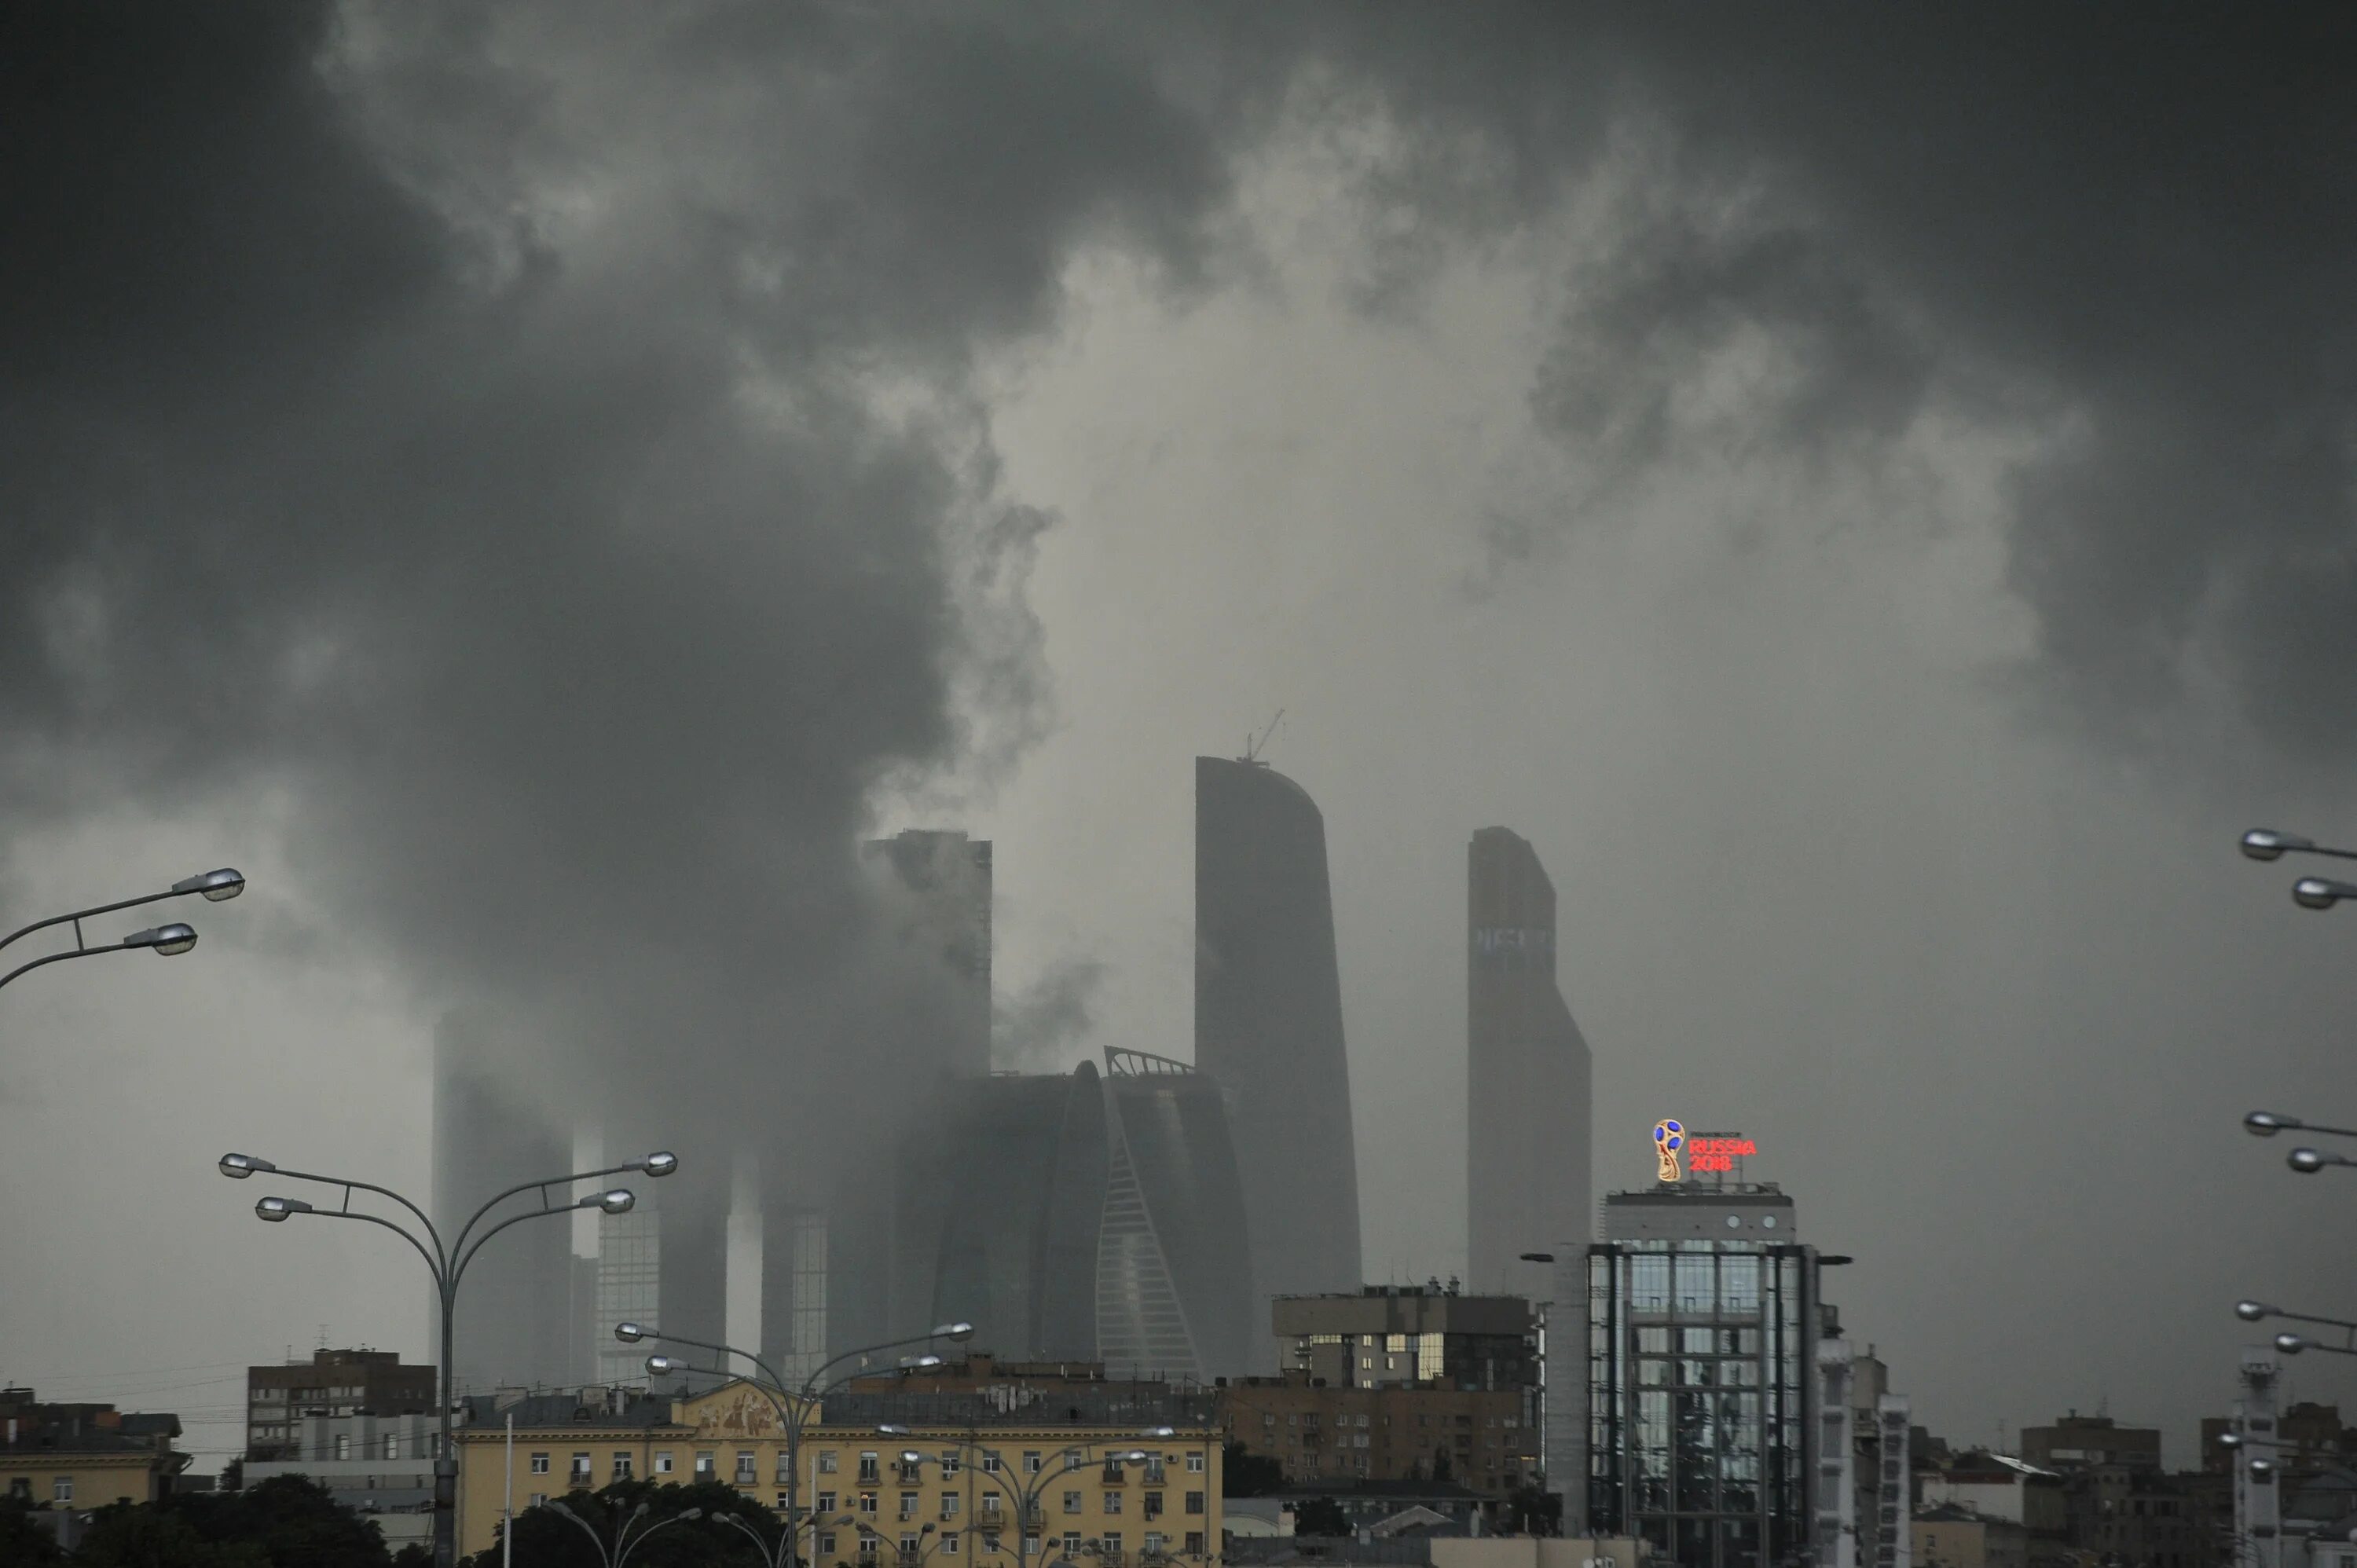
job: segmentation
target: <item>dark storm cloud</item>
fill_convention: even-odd
[[[1022,741],[1044,696],[1022,579],[1045,518],[999,494],[985,423],[956,377],[974,348],[1053,320],[1062,264],[1084,241],[1132,244],[1184,285],[1207,266],[1225,165],[1199,113],[1165,95],[1150,61],[1118,40],[992,16],[769,5],[381,11],[231,5],[11,7],[0,65],[9,222],[0,239],[0,505],[9,571],[0,593],[0,724],[18,821],[106,793],[162,810],[268,785],[292,792],[294,862],[341,921],[382,935],[425,1003],[502,1007],[608,1095],[748,1069],[808,1093],[815,1063],[871,1073],[941,1026],[941,1003],[863,945],[850,851],[878,781]],[[766,1102],[723,1112],[751,1126],[775,1113]]]
[[[2042,650],[2082,719],[2125,734],[2165,720],[2201,674],[2222,678],[2244,715],[2294,752],[2343,749],[2324,719],[2357,700],[2357,660],[2347,657],[2357,583],[2350,554],[2357,391],[2348,285],[2357,248],[2357,21],[2341,7],[2240,13],[2111,5],[1942,9],[1821,5],[1495,11],[1408,39],[1394,11],[1329,13],[1323,54],[1387,91],[1409,152],[1377,166],[1409,209],[1438,212],[1455,235],[1522,223],[1617,153],[1624,183],[1605,252],[1572,268],[1563,343],[1538,391],[1539,410],[1599,463],[1607,490],[1708,444],[1745,443],[1777,456],[1874,461],[1931,405],[2048,435],[2011,487],[2012,583],[2039,614]],[[1740,417],[1679,431],[1668,405],[1747,338],[1781,367]],[[1468,206],[1467,190],[1514,192],[1524,199]]]

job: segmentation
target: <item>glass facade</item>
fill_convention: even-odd
[[[1596,1245],[1587,1253],[1587,1512],[1593,1535],[1640,1537],[1681,1568],[1778,1568],[1807,1545],[1807,1411],[1813,1377],[1813,1259],[1804,1248],[1749,1242],[1661,1240]]]

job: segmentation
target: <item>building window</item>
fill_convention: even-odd
[[[959,1532],[952,1530],[943,1532],[941,1538],[940,1550],[943,1555],[953,1556],[959,1554]]]
[[[837,1494],[831,1490],[823,1490],[817,1493],[816,1501],[816,1510],[822,1515],[832,1514],[835,1509]]]
[[[31,1477],[15,1477],[9,1480],[9,1495],[12,1499],[23,1502],[29,1506],[32,1496]]]
[[[1062,1535],[1061,1549],[1066,1556],[1077,1556],[1081,1552],[1083,1538],[1078,1531],[1067,1531]]]
[[[669,1451],[661,1451],[655,1455],[654,1468],[656,1473],[667,1475],[673,1472],[673,1455]]]
[[[820,1474],[838,1474],[838,1453],[831,1449],[823,1451],[818,1455],[817,1470]]]
[[[1143,1493],[1143,1510],[1145,1518],[1151,1519],[1161,1517],[1163,1510],[1164,1494],[1158,1490],[1150,1490]]]
[[[899,1517],[903,1520],[914,1519],[918,1510],[920,1495],[913,1491],[902,1491],[899,1496]]]
[[[530,1473],[536,1475],[549,1474],[551,1455],[545,1452],[533,1452],[530,1457]]]
[[[1159,1555],[1165,1549],[1165,1536],[1160,1532],[1149,1531],[1145,1534],[1142,1543],[1142,1551],[1150,1555]]]
[[[863,1491],[859,1496],[859,1512],[866,1514],[876,1514],[878,1510],[878,1495],[872,1491]]]
[[[1118,1491],[1106,1490],[1102,1494],[1103,1512],[1108,1515],[1117,1514],[1122,1511],[1123,1494]]]
[[[939,1456],[940,1473],[945,1477],[957,1475],[961,1468],[961,1458],[956,1450],[944,1450]]]
[[[1116,1530],[1109,1530],[1104,1532],[1101,1539],[1103,1552],[1117,1555],[1122,1551],[1123,1540],[1122,1532]]]
[[[984,1494],[981,1499],[983,1512],[995,1517],[1000,1513],[1002,1498],[998,1493],[994,1491]]]
[[[819,1552],[825,1555],[832,1555],[837,1552],[837,1533],[832,1530],[825,1530],[819,1532],[818,1542]]]
[[[1184,1552],[1189,1555],[1201,1555],[1205,1550],[1205,1534],[1201,1531],[1188,1531],[1184,1538]]]
[[[986,1451],[982,1455],[981,1468],[985,1473],[996,1475],[1001,1472],[1001,1457],[996,1451]]]
[[[586,1452],[576,1452],[571,1455],[570,1473],[572,1480],[578,1485],[586,1486],[590,1478],[591,1467],[591,1455]]]
[[[859,1538],[858,1558],[860,1562],[872,1563],[877,1560],[879,1538],[863,1531]]]
[[[383,1456],[390,1460],[399,1458],[399,1434],[386,1434],[383,1442]]]
[[[904,1532],[899,1536],[899,1550],[904,1558],[912,1559],[916,1555],[920,1539],[919,1535],[913,1532]]]
[[[752,1451],[740,1450],[736,1452],[735,1483],[739,1486],[751,1486],[757,1484],[757,1455]]]
[[[1206,1468],[1204,1453],[1191,1452],[1186,1457],[1188,1473],[1203,1474]]]
[[[1069,1514],[1077,1514],[1082,1510],[1082,1493],[1078,1490],[1065,1490],[1062,1495],[1062,1512]]]
[[[631,1478],[633,1466],[632,1456],[630,1453],[618,1451],[612,1455],[611,1478],[615,1481],[625,1481]]]
[[[1185,1496],[1185,1512],[1189,1515],[1202,1515],[1205,1510],[1205,1492],[1201,1490],[1189,1490]]]
[[[347,1460],[350,1458],[351,1440],[350,1434],[338,1434],[335,1440],[335,1458],[339,1460]]]
[[[793,1479],[790,1467],[790,1454],[786,1448],[781,1447],[776,1451],[775,1481],[780,1487],[790,1487]]]
[[[72,1503],[74,1497],[74,1482],[70,1476],[53,1477],[53,1501],[60,1503]]]
[[[958,1514],[960,1508],[960,1494],[953,1492],[944,1492],[941,1498],[941,1512],[943,1519],[953,1518]]]
[[[874,1483],[880,1479],[879,1455],[873,1451],[861,1453],[858,1461],[857,1479],[862,1483]]]
[[[1023,1455],[1023,1470],[1026,1475],[1039,1475],[1043,1467],[1043,1456],[1039,1451],[1026,1451]]]
[[[996,1554],[1001,1552],[1001,1537],[998,1531],[987,1530],[982,1534],[982,1549],[986,1552]]]
[[[713,1481],[716,1477],[716,1456],[713,1451],[699,1451],[694,1455],[694,1476],[698,1483]]]

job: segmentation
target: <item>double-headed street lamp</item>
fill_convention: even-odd
[[[1039,1504],[1048,1487],[1077,1468],[1071,1458],[1075,1453],[1087,1455],[1086,1463],[1101,1463],[1108,1466],[1148,1464],[1156,1455],[1140,1448],[1107,1454],[1103,1443],[1065,1450],[1065,1466],[1052,1472],[1043,1466],[1036,1480],[1019,1487],[1008,1483],[1009,1468],[996,1451],[984,1447],[971,1438],[949,1440],[946,1445],[963,1456],[982,1456],[992,1463],[970,1466],[1014,1507],[1018,1568],[1030,1568],[1031,1528],[1035,1522],[1044,1525],[1045,1513]],[[905,1475],[927,1464],[942,1466],[942,1457],[909,1447],[897,1456]],[[881,1435],[908,1439],[916,1435],[906,1424],[884,1423],[874,1429]],[[1166,1440],[1178,1436],[1177,1428],[1161,1426],[1144,1429],[1138,1435],[1148,1440]]]
[[[2265,829],[2253,829],[2241,835],[2240,850],[2248,858],[2268,864],[2288,854],[2299,854],[2357,860],[2357,851],[2324,846],[2304,836]],[[2298,879],[2292,889],[2295,901],[2304,908],[2319,911],[2331,908],[2338,902],[2357,897],[2357,884],[2335,879],[2311,876]]]
[[[2246,1114],[2243,1121],[2246,1130],[2256,1137],[2272,1137],[2284,1131],[2302,1131],[2327,1136],[2357,1138],[2357,1129],[2345,1129],[2307,1122],[2298,1118],[2279,1112],[2255,1111]],[[2308,1146],[2294,1148],[2286,1158],[2289,1168],[2300,1174],[2316,1174],[2329,1166],[2357,1166],[2357,1159]]]
[[[864,1366],[855,1366],[828,1380],[828,1370],[856,1358],[943,1339],[961,1343],[974,1337],[974,1325],[961,1320],[938,1326],[926,1334],[899,1338],[846,1351],[817,1365],[798,1390],[791,1390],[776,1371],[754,1353],[734,1347],[665,1333],[658,1327],[630,1322],[616,1325],[615,1338],[628,1345],[651,1340],[712,1351],[719,1356],[742,1359],[770,1380],[766,1384],[755,1379],[753,1384],[773,1407],[783,1428],[787,1447],[786,1527],[772,1561],[772,1568],[782,1568],[799,1560],[799,1539],[802,1528],[800,1454],[803,1432],[817,1411],[820,1399],[865,1371]],[[698,1374],[721,1378],[736,1376],[722,1367],[699,1367],[674,1357],[654,1354],[644,1363],[651,1376]],[[902,1359],[903,1370],[921,1369],[943,1364],[939,1355],[926,1355]]]
[[[632,1552],[647,1539],[664,1528],[701,1518],[703,1510],[694,1507],[650,1524],[643,1523],[651,1505],[642,1499],[630,1516],[620,1521],[611,1547],[595,1527],[560,1501],[551,1501],[537,1505],[570,1521],[588,1535],[598,1551],[604,1568],[623,1568]],[[642,1525],[635,1538],[630,1534],[633,1525]]]
[[[590,1208],[614,1216],[630,1211],[636,1200],[630,1189],[616,1187],[565,1203],[555,1202],[551,1190],[607,1176],[637,1172],[659,1179],[676,1170],[678,1158],[669,1152],[658,1152],[612,1166],[516,1185],[492,1197],[468,1218],[447,1246],[420,1206],[389,1187],[350,1178],[281,1169],[268,1161],[239,1153],[224,1154],[218,1165],[223,1176],[242,1180],[260,1173],[344,1189],[340,1208],[320,1208],[302,1200],[270,1195],[255,1203],[257,1218],[280,1224],[299,1213],[349,1219],[381,1226],[406,1239],[425,1261],[435,1282],[439,1307],[441,1357],[440,1451],[435,1465],[434,1530],[436,1568],[455,1568],[457,1559],[456,1496],[457,1466],[453,1449],[452,1423],[455,1380],[453,1327],[456,1294],[468,1267],[490,1238],[524,1220]],[[373,1192],[398,1204],[418,1220],[424,1238],[397,1221],[351,1208],[355,1191]],[[528,1192],[537,1192],[541,1207],[509,1215],[476,1235],[476,1228],[502,1202]]]
[[[170,923],[135,932],[119,942],[90,945],[80,926],[83,919],[170,898],[197,895],[215,903],[237,897],[245,887],[245,877],[234,869],[222,868],[181,879],[164,891],[46,918],[26,926],[0,940],[2,949],[36,931],[70,923],[77,947],[34,960],[0,975],[0,987],[36,968],[66,960],[108,952],[145,949],[163,956],[175,956],[190,950],[197,942],[197,932],[185,923]]]

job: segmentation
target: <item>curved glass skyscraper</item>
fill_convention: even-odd
[[[1196,1064],[1224,1089],[1252,1245],[1255,1312],[1274,1295],[1355,1292],[1361,1284],[1361,1240],[1351,1096],[1322,815],[1300,786],[1256,761],[1196,758]],[[1264,1334],[1252,1359],[1274,1367],[1275,1341]]]

